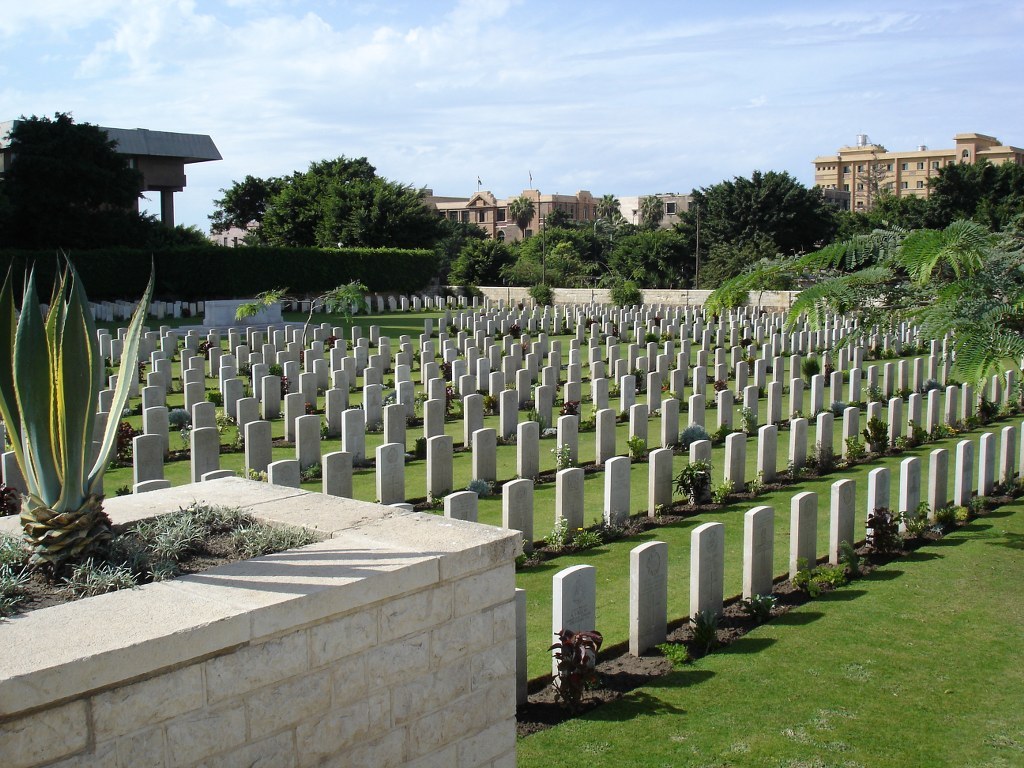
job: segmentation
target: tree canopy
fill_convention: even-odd
[[[723,265],[738,251],[755,246],[760,251],[773,247],[777,252],[787,254],[802,253],[819,247],[830,240],[836,228],[834,209],[825,202],[819,189],[805,187],[787,173],[755,171],[750,178],[739,177],[693,191],[689,210],[681,214],[677,230],[689,239],[695,249],[698,216],[700,230],[701,286],[716,286],[706,278],[712,274],[717,281],[735,275],[735,267]]]
[[[264,179],[248,176],[225,191],[223,197],[215,201],[216,210],[210,217],[214,229],[246,225],[253,220],[260,224],[250,237],[261,245],[335,247],[339,245],[361,247],[431,247],[447,233],[438,216],[423,204],[423,191],[380,177],[366,158],[341,157],[312,163],[305,172],[296,171],[289,177]]]
[[[151,217],[137,211],[142,177],[116,151],[116,145],[100,127],[86,123],[76,123],[68,113],[58,113],[53,117],[21,117],[10,132],[11,162],[0,183],[0,246],[27,248],[86,248],[123,245],[140,247],[176,239],[194,242],[194,233],[184,228],[168,229]]]

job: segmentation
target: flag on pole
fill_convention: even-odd
[[[533,183],[532,182],[532,171],[528,171],[529,175],[529,186],[532,190]]]

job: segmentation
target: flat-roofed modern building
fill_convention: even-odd
[[[994,137],[977,133],[961,133],[954,136],[954,147],[947,149],[930,149],[922,144],[912,151],[890,151],[880,144],[872,143],[865,134],[859,134],[855,145],[840,148],[834,155],[816,157],[814,161],[815,171],[815,184],[821,188],[826,197],[837,201],[847,199],[850,210],[861,211],[870,209],[879,193],[886,192],[899,196],[909,195],[926,198],[929,194],[929,179],[937,176],[944,166],[955,163],[975,164],[986,160],[996,166],[1009,162],[1024,166],[1024,149],[1002,144]]]
[[[143,129],[124,129],[97,126],[116,142],[116,151],[126,157],[129,166],[139,171],[142,178],[140,192],[153,191],[160,193],[161,221],[168,226],[174,226],[174,210],[173,193],[182,191],[186,185],[184,166],[189,164],[223,159],[210,135],[176,133]],[[11,153],[9,135],[18,120],[0,121],[0,173],[4,172],[11,161]]]

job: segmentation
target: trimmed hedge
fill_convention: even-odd
[[[156,266],[155,296],[162,299],[192,301],[229,298],[246,298],[271,288],[286,287],[292,294],[315,294],[354,280],[364,283],[371,292],[411,293],[426,287],[438,269],[438,255],[426,249],[362,248],[328,249],[271,247],[225,247],[212,245],[208,246],[155,250],[118,248],[76,251],[68,254],[84,282],[90,300],[134,299],[141,295],[149,276],[151,261]],[[21,275],[26,265],[35,263],[41,301],[47,301],[58,264],[57,254],[50,252],[0,250],[0,267],[5,275],[12,265],[15,275]]]

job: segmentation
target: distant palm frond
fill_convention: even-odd
[[[857,307],[863,299],[863,288],[869,286],[877,286],[891,281],[893,277],[891,270],[881,266],[871,266],[850,274],[839,276],[819,282],[801,291],[791,306],[786,322],[788,327],[795,325],[801,316],[805,315],[812,327],[821,327],[824,323],[827,313],[846,313]]]

